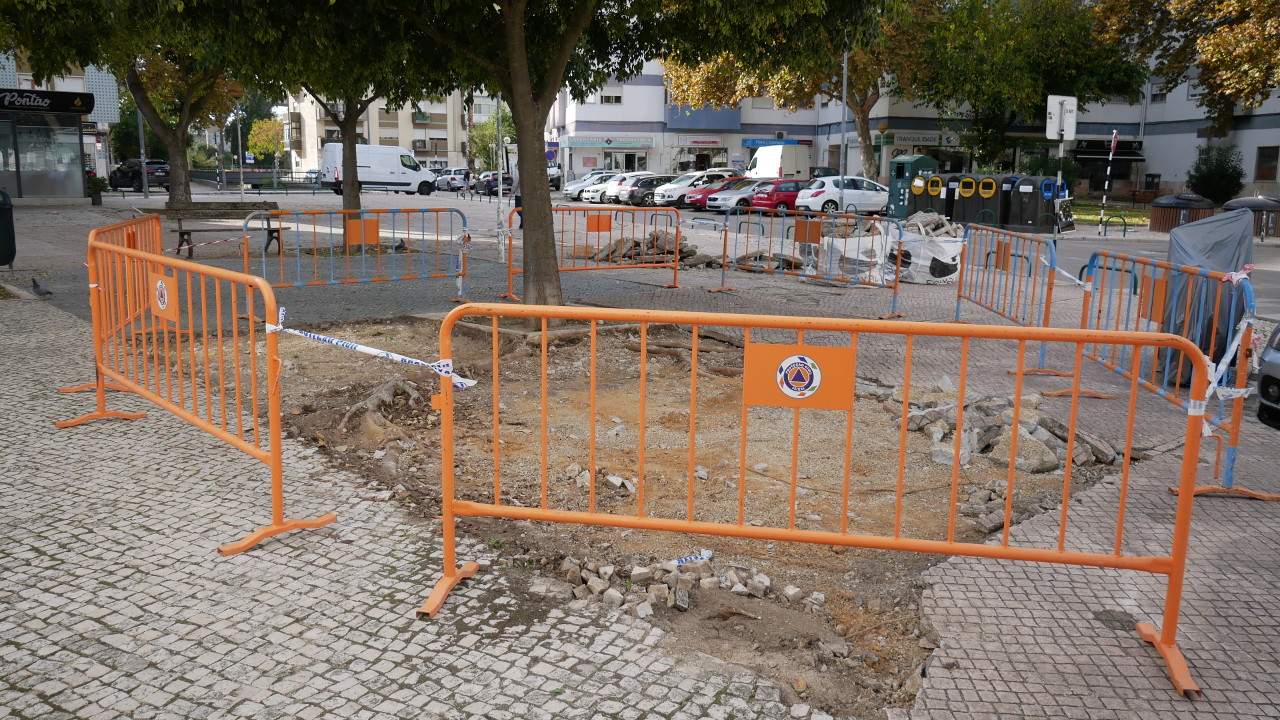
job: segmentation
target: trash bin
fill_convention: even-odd
[[[1167,232],[1178,226],[1214,215],[1214,202],[1194,193],[1179,193],[1156,198],[1151,204],[1149,230],[1156,232]]]
[[[1243,208],[1251,210],[1254,214],[1254,234],[1261,238],[1272,237],[1276,236],[1280,219],[1280,202],[1275,199],[1261,196],[1239,198],[1228,201],[1223,206],[1224,210],[1231,210]]]
[[[976,224],[1000,227],[1007,224],[1009,203],[1008,199],[1011,188],[1017,182],[1017,178],[984,175],[975,177],[976,183],[975,209],[970,221]]]
[[[1008,224],[1011,229],[1022,232],[1052,232],[1057,222],[1055,203],[1055,192],[1056,178],[1044,176],[1019,177],[1011,191]],[[1060,192],[1065,190],[1065,184],[1059,187]]]
[[[13,220],[13,203],[8,193],[0,188],[0,265],[7,265],[11,271],[16,254],[16,238]]]
[[[941,197],[944,185],[942,177],[935,174],[930,175],[920,175],[912,179],[912,195],[908,209],[910,215],[919,212],[926,212],[943,213],[943,201]],[[923,189],[920,193],[915,193],[918,187]]]
[[[975,176],[962,174],[954,176],[958,181],[955,188],[952,203],[952,222],[962,223],[975,222],[979,208],[978,187],[978,178]]]
[[[960,181],[967,176],[961,174],[943,175],[943,181],[944,185],[941,192],[940,197],[942,207],[937,210],[948,218],[958,222],[959,220],[955,218],[956,202],[958,195]]]
[[[908,155],[894,158],[889,162],[889,191],[888,216],[901,219],[913,212],[911,196],[921,194],[914,191],[917,178],[937,173],[938,161],[926,155]],[[919,190],[923,193],[924,185],[922,180]]]

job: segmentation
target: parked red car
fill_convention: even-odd
[[[684,204],[695,210],[707,210],[706,206],[707,198],[715,193],[728,188],[731,185],[744,179],[740,177],[727,178],[724,182],[712,186],[688,191],[684,197]]]
[[[796,205],[796,197],[806,183],[806,181],[783,179],[769,181],[769,185],[756,190],[751,200],[751,206],[758,208],[784,210],[794,209]]]

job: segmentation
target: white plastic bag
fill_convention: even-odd
[[[933,238],[912,233],[904,233],[899,267],[898,244],[893,243],[887,258],[887,273],[890,277],[896,272],[900,272],[900,281],[919,284],[953,284],[958,281],[960,257],[963,246],[962,240],[950,238]]]

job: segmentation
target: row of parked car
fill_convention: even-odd
[[[491,195],[497,195],[498,182],[502,182],[504,195],[512,195],[513,180],[511,175],[507,173],[501,173],[500,180],[498,171],[487,171],[480,173],[470,172],[466,167],[440,169],[436,174],[436,187],[440,190],[455,191],[470,187],[470,191],[478,194]]]
[[[596,203],[614,203],[641,206],[660,206],[724,212],[734,207],[751,207],[782,210],[797,210],[828,213],[837,212],[878,213],[884,211],[888,200],[888,188],[860,176],[825,176],[806,180],[790,178],[746,178],[735,168],[712,168],[680,175],[663,175],[646,171],[624,172],[598,170],[565,185],[562,193],[565,199]]]

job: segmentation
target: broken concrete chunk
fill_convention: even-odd
[[[617,590],[613,588],[608,588],[600,597],[602,602],[608,607],[612,609],[618,609],[624,604],[624,596]]]
[[[804,597],[804,591],[793,585],[787,585],[782,592],[782,597],[789,602],[796,602],[800,600]]]
[[[633,607],[632,614],[639,619],[644,619],[654,615],[654,610],[652,604],[647,601],[643,601]]]
[[[688,610],[690,605],[690,595],[689,591],[682,588],[677,588],[673,597],[673,607],[678,610],[683,612]]]
[[[630,580],[633,586],[643,585],[649,582],[653,577],[653,573],[650,568],[643,566],[632,567],[630,575]]]
[[[739,583],[732,586],[730,590],[733,594],[744,596],[750,594],[749,590],[744,584]]]
[[[606,591],[610,586],[608,582],[598,577],[592,577],[586,581],[586,585],[590,590],[593,595],[599,595]]]
[[[702,589],[720,589],[720,580],[715,577],[705,577],[700,580],[699,585]]]

